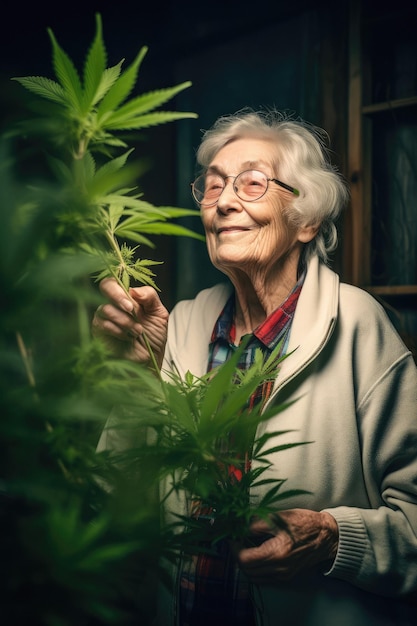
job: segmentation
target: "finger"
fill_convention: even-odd
[[[274,524],[272,520],[268,518],[267,520],[262,518],[252,518],[250,525],[250,533],[271,533],[274,527]]]
[[[122,310],[128,313],[132,313],[134,308],[134,304],[131,298],[127,295],[125,291],[117,281],[113,278],[106,278],[101,281],[99,286],[102,294],[115,305]]]
[[[253,547],[247,547],[239,551],[238,555],[238,559],[240,563],[252,568],[256,568],[265,563],[276,561],[287,557],[287,555],[291,552],[293,545],[291,540],[285,532],[283,532],[276,535],[272,538],[270,537],[260,544]]]
[[[124,342],[129,341],[137,338],[140,334],[129,328],[124,328],[108,319],[96,317],[93,319],[92,328],[93,334],[96,336],[104,336],[113,338]]]
[[[146,286],[138,288],[132,288],[128,291],[133,300],[141,306],[143,310],[146,314],[152,314],[165,312],[166,310],[159,297],[155,289],[149,286]]]
[[[127,338],[138,338],[143,332],[143,328],[130,314],[123,311],[112,304],[107,303],[99,306],[96,312],[93,321],[93,327],[107,335],[112,335],[118,338],[122,339],[123,335]]]

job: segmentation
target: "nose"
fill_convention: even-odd
[[[225,181],[225,186],[217,202],[217,209],[222,212],[226,212],[236,210],[241,210],[241,204],[239,199],[234,190],[235,177],[228,177]]]

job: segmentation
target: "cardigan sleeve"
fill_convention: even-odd
[[[346,580],[366,590],[389,596],[399,596],[417,592],[417,370],[411,354],[405,352],[381,374],[361,400],[357,409],[358,426],[362,444],[362,458],[364,479],[372,509],[363,509],[343,506],[325,509],[337,520],[339,528],[339,549],[332,568],[326,575]]]

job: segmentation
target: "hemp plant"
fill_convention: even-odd
[[[128,291],[131,280],[156,287],[150,267],[157,262],[137,257],[138,245],[154,246],[148,236],[161,234],[194,237],[202,240],[202,236],[178,224],[172,223],[173,218],[198,215],[197,211],[172,207],[156,207],[143,199],[143,194],[135,190],[135,181],[142,172],[140,164],[127,162],[133,151],[126,141],[126,134],[146,128],[183,119],[198,117],[194,113],[156,110],[192,84],[185,82],[173,87],[156,90],[129,98],[135,86],[141,64],[147,52],[147,47],[142,47],[131,65],[123,71],[123,60],[107,69],[107,54],[103,39],[101,15],[96,14],[96,34],[86,57],[82,77],[65,51],[60,47],[52,30],[48,29],[52,45],[52,57],[56,80],[41,76],[14,77],[14,79],[45,102],[35,105],[40,114],[19,125],[19,132],[41,136],[58,155],[50,154],[48,162],[64,190],[63,205],[56,213],[56,229],[82,251],[94,257],[99,270],[97,278],[112,276]],[[135,248],[125,241],[138,243]]]
[[[148,49],[142,48],[131,65],[123,72],[123,61],[107,69],[107,55],[103,40],[101,16],[96,15],[96,34],[87,54],[82,77],[49,28],[56,81],[39,75],[12,78],[25,88],[31,114],[6,131],[0,142],[0,181],[1,242],[0,288],[4,305],[0,310],[0,438],[5,448],[0,461],[0,520],[3,580],[1,595],[4,618],[9,625],[128,624],[133,614],[139,622],[147,625],[152,608],[148,586],[155,569],[154,561],[166,545],[159,531],[159,513],[145,484],[129,478],[125,471],[95,452],[97,440],[112,407],[130,401],[140,408],[142,391],[136,386],[141,369],[135,364],[113,358],[104,345],[90,336],[90,311],[102,301],[95,282],[104,276],[113,276],[127,291],[132,281],[157,287],[152,270],[155,261],[139,254],[142,246],[154,247],[151,235],[201,236],[173,221],[182,216],[198,216],[199,212],[170,206],[157,207],[146,201],[136,185],[145,168],[142,161],[132,162],[133,150],[129,142],[141,129],[197,116],[193,113],[157,110],[191,83],[132,96],[138,73]]]
[[[14,77],[34,99],[29,104],[34,114],[9,131],[0,143],[0,255],[1,259],[0,290],[6,306],[0,309],[0,438],[5,444],[0,460],[0,534],[3,539],[1,566],[7,574],[1,589],[2,613],[9,626],[31,623],[35,626],[127,626],[152,624],[156,583],[164,578],[160,557],[175,558],[179,550],[194,551],[201,536],[201,526],[185,516],[165,522],[156,493],[162,481],[169,485],[164,504],[169,510],[171,494],[192,502],[214,505],[218,514],[209,539],[245,539],[252,514],[266,516],[299,491],[287,488],[285,479],[270,482],[268,455],[302,443],[280,444],[281,433],[261,429],[268,419],[286,407],[246,409],[247,400],[260,383],[279,374],[280,359],[275,353],[265,361],[259,352],[252,367],[245,373],[236,368],[238,355],[214,371],[198,379],[189,371],[183,380],[176,373],[155,372],[139,364],[113,357],[104,343],[90,336],[90,311],[102,301],[95,282],[107,276],[115,278],[127,293],[134,282],[158,287],[152,269],[156,262],[138,255],[143,246],[154,247],[151,235],[202,237],[172,220],[200,214],[196,211],[171,206],[157,207],[147,202],[137,187],[144,163],[132,161],[134,152],[128,140],[141,129],[197,116],[193,113],[157,110],[191,83],[132,96],[139,70],[147,50],[142,48],[131,65],[123,72],[123,60],[108,69],[100,17],[96,15],[96,34],[86,56],[82,77],[49,28],[56,81],[42,76]],[[13,152],[17,145],[36,162],[36,176],[19,178],[26,165]],[[247,452],[252,462],[238,484],[229,480],[228,467],[238,467]],[[96,452],[98,437],[107,422],[105,433],[118,444],[111,450]],[[235,437],[226,454],[222,451],[231,431]],[[259,501],[251,498],[253,489],[263,491]],[[12,167],[17,160],[19,177]]]
[[[255,516],[267,518],[269,514],[275,514],[283,501],[307,492],[295,487],[286,487],[287,479],[268,478],[270,466],[269,455],[311,442],[301,441],[280,443],[280,438],[294,431],[267,429],[267,422],[289,406],[285,404],[268,406],[263,401],[249,408],[248,400],[260,385],[277,377],[281,363],[288,355],[280,356],[280,345],[266,358],[259,348],[249,370],[243,371],[238,368],[239,360],[248,340],[242,342],[230,359],[202,377],[197,377],[188,371],[183,379],[173,371],[159,384],[143,384],[142,389],[149,402],[149,409],[142,416],[148,427],[155,430],[157,445],[131,448],[125,456],[140,467],[158,465],[161,478],[165,480],[165,497],[168,514],[174,515],[171,529],[178,527],[187,531],[176,535],[173,546],[186,552],[195,550],[200,539],[205,544],[223,539],[248,542],[251,519]],[[188,511],[184,516],[170,510],[170,495],[187,503]],[[198,514],[191,516],[193,510],[214,511],[212,524],[204,523],[204,512],[200,521]]]

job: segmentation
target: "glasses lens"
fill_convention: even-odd
[[[254,201],[260,198],[266,193],[268,185],[268,180],[265,174],[256,170],[247,170],[238,175],[234,182],[234,188],[235,192],[242,200],[249,201]]]
[[[199,176],[194,182],[192,188],[194,197],[199,204],[204,205],[212,205],[216,202],[224,188],[225,184],[223,178],[216,174],[208,173],[208,174]]]

